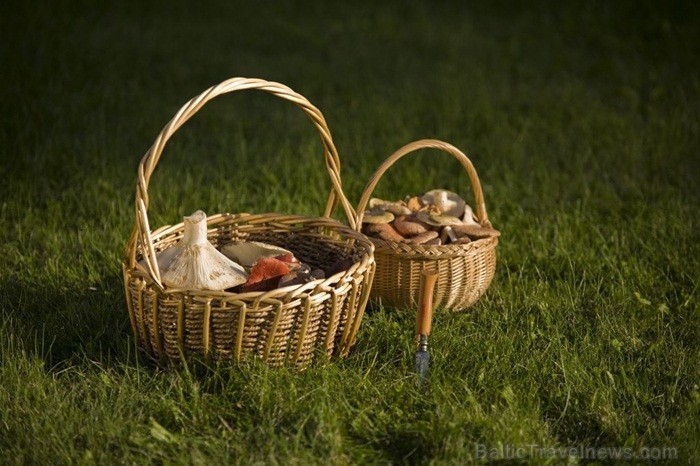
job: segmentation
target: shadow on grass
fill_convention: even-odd
[[[398,428],[392,429],[387,433],[387,437],[380,442],[373,442],[373,446],[378,449],[382,450],[391,464],[427,464],[432,456],[433,442],[427,435],[422,435],[418,432],[408,429],[402,429],[400,425]]]
[[[7,277],[0,282],[0,327],[7,336],[12,335],[22,349],[43,359],[49,368],[57,368],[69,362],[87,359],[105,366],[133,359],[134,353],[130,326],[120,277],[102,277],[99,282],[83,286],[39,283],[19,280],[15,277]]]
[[[65,365],[75,364],[80,365],[88,361],[103,366],[111,366],[120,364],[146,366],[154,369],[172,367],[183,368],[179,360],[164,366],[137,349],[131,329],[121,276],[105,276],[84,286],[78,286],[74,283],[44,283],[11,276],[0,278],[0,335],[12,336],[19,350],[38,357],[44,361],[49,371],[61,370]],[[205,381],[211,376],[220,377],[219,365],[214,361],[187,353],[187,371],[199,380]],[[251,368],[266,365],[255,358],[241,360],[239,366]],[[320,357],[314,364],[322,366],[339,360],[339,356],[335,355],[328,359]]]

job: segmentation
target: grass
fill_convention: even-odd
[[[689,2],[625,4],[591,3],[510,5],[503,2],[477,2],[468,7],[399,2],[384,5],[295,2],[286,6],[170,3],[161,6],[57,1],[43,7],[6,3],[0,6],[0,151],[0,240],[3,250],[0,272],[0,462],[7,464],[244,464],[467,463],[479,460],[479,447],[508,458],[508,448],[627,448],[641,456],[651,448],[673,448],[682,463],[700,462],[700,233],[700,115],[699,10]],[[283,82],[305,95],[324,112],[341,155],[344,189],[354,204],[371,173],[395,148],[424,136],[444,139],[467,151],[482,178],[490,219],[503,232],[495,281],[477,305],[462,313],[435,312],[430,386],[417,391],[412,373],[412,312],[375,306],[368,311],[350,357],[300,372],[258,364],[161,371],[138,356],[131,336],[120,273],[120,260],[133,220],[132,202],[138,161],[164,124],[189,97],[230,76],[256,76]],[[152,179],[151,225],[171,224],[192,211],[277,211],[316,215],[322,211],[327,191],[318,138],[300,111],[267,95],[242,93],[213,101],[174,137]],[[442,186],[468,194],[467,178],[453,159],[427,151],[398,162],[379,185],[376,196],[391,198]],[[520,459],[540,464],[546,450]]]

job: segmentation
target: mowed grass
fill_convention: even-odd
[[[0,5],[0,151],[0,245],[0,462],[7,464],[359,464],[415,463],[462,464],[496,456],[535,463],[577,461],[552,448],[628,448],[632,455],[674,455],[684,464],[700,462],[700,222],[700,24],[697,7],[687,2],[616,7],[608,3],[516,6],[490,1],[463,7],[402,2],[383,5],[297,2],[293,5],[209,5],[175,2],[157,6],[59,1],[46,6]],[[303,372],[256,363],[162,370],[151,365],[135,348],[123,295],[120,258],[134,220],[133,199],[138,161],[164,125],[187,99],[232,75],[283,81],[323,110],[342,158],[343,189],[355,205],[369,176],[388,154],[411,140],[428,137],[446,139],[469,154],[482,179],[490,220],[502,231],[495,282],[476,306],[459,313],[435,312],[429,386],[419,391],[413,375],[413,310],[374,306],[367,311],[355,346],[347,359],[316,364]],[[222,97],[204,108],[168,145],[152,180],[150,219],[153,227],[176,222],[199,207],[209,213],[276,211],[320,216],[329,188],[317,134],[300,109],[265,94],[251,92]],[[377,197],[398,198],[439,186],[471,196],[466,175],[446,154],[424,150],[397,163],[378,186]]]

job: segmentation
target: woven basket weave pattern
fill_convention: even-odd
[[[136,199],[136,223],[126,248],[123,267],[125,288],[131,323],[137,341],[145,352],[162,363],[193,354],[219,360],[238,360],[251,357],[260,358],[273,365],[288,363],[305,366],[318,355],[346,354],[354,343],[369,295],[375,268],[372,243],[360,233],[353,209],[342,191],[339,158],[323,115],[302,96],[283,85],[256,79],[233,78],[211,88],[188,102],[165,127],[139,165]],[[188,290],[163,287],[155,257],[158,252],[174,245],[183,237],[183,223],[151,231],[148,220],[148,186],[151,175],[170,136],[208,101],[218,95],[243,89],[258,89],[294,103],[306,113],[317,128],[323,144],[325,161],[332,185],[323,218],[276,214],[217,214],[207,218],[208,238],[216,248],[231,242],[250,240],[272,243],[292,251],[299,260],[314,268],[326,269],[340,259],[348,259],[352,265],[344,272],[300,286],[282,288],[266,292],[231,293],[223,291]],[[337,202],[343,207],[350,227],[329,218]]]
[[[447,253],[440,250],[451,246],[415,248],[409,252],[394,248],[385,241],[372,239],[375,244],[375,258],[377,265],[373,286],[372,299],[393,307],[410,307],[417,299],[419,290],[420,274],[423,269],[436,270],[440,273],[435,287],[434,304],[450,309],[461,309],[471,306],[480,298],[489,286],[495,273],[496,259],[495,249],[498,239],[485,239],[462,246],[452,246],[453,249],[458,249],[461,254]]]

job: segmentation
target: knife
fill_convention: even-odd
[[[430,357],[428,349],[428,337],[430,333],[432,324],[432,315],[433,293],[436,281],[438,277],[438,271],[422,270],[420,280],[418,309],[416,321],[416,332],[418,343],[418,349],[416,355],[416,371],[418,375],[418,387],[422,386],[426,379],[429,367]]]

